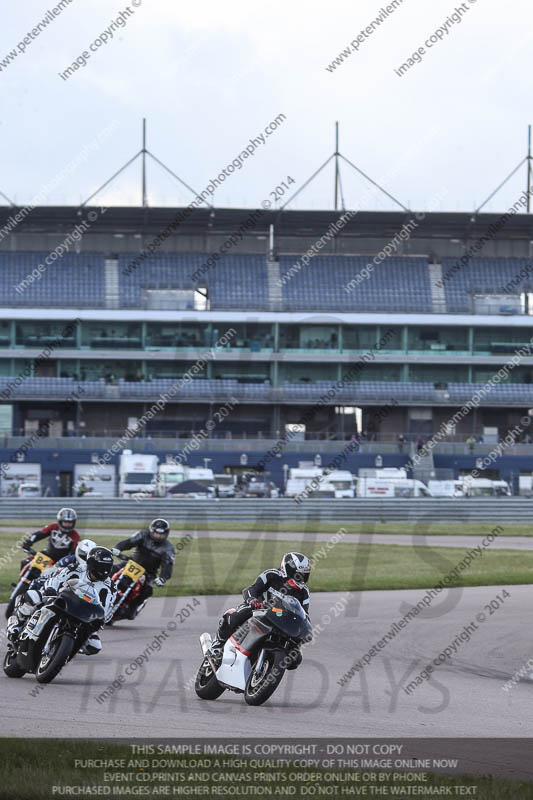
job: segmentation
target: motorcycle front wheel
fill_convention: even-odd
[[[9,600],[5,613],[5,618],[8,619],[13,614],[16,601],[19,595],[23,594],[28,588],[29,584],[21,581],[19,585],[15,588]]]
[[[266,651],[261,668],[258,672],[254,669],[250,675],[247,682],[244,694],[245,700],[248,705],[259,706],[268,700],[275,690],[281,681],[285,670],[281,665],[285,657],[285,652],[278,650]]]
[[[74,646],[74,638],[69,634],[64,634],[51,642],[50,641],[56,630],[55,626],[47,641],[48,651],[42,654],[35,675],[37,682],[42,683],[50,683],[56,677],[67,662]]]
[[[24,669],[21,669],[18,665],[16,661],[16,651],[9,648],[4,657],[3,664],[3,668],[5,675],[11,678],[21,678],[26,674]]]
[[[215,700],[225,691],[224,687],[219,684],[207,658],[205,658],[201,665],[196,677],[195,686],[195,690],[198,697],[207,700]]]

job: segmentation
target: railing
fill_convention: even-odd
[[[78,511],[80,528],[85,531],[103,521],[125,522],[125,527],[138,528],[159,516],[167,518],[178,532],[186,523],[196,523],[200,529],[204,523],[231,522],[246,522],[259,531],[262,525],[277,525],[279,531],[283,531],[285,523],[292,521],[305,522],[313,531],[313,525],[321,521],[338,523],[375,522],[418,522],[417,533],[424,533],[424,524],[438,523],[443,521],[474,522],[487,522],[487,533],[496,523],[515,522],[529,523],[533,517],[533,499],[519,498],[427,498],[407,499],[387,498],[319,499],[309,498],[299,505],[289,498],[267,499],[227,499],[193,500],[184,498],[144,500],[138,503],[134,500],[77,498],[68,500]],[[55,518],[61,498],[22,499],[0,498],[0,508],[3,519],[42,520]],[[306,534],[292,534],[298,538]],[[468,527],[463,532],[468,535]]]
[[[238,435],[218,438],[213,436],[202,440],[200,449],[204,451],[223,452],[245,451],[266,452],[280,442],[281,438],[270,433],[265,433],[252,436]],[[40,437],[38,446],[50,449],[72,449],[105,450],[109,448],[125,434],[124,428],[118,430],[93,433],[87,436]],[[294,453],[338,452],[343,446],[343,442],[353,440],[351,435],[313,434],[311,438],[301,440],[293,439],[283,443],[283,451]],[[162,432],[149,438],[145,436],[130,439],[126,446],[138,452],[164,451],[175,452],[185,447],[194,434],[186,435],[182,432],[174,437],[169,436],[167,432]],[[384,437],[376,440],[360,440],[358,451],[354,448],[353,452],[376,454],[401,454],[409,457],[411,451],[411,443],[407,441],[401,449],[395,440]],[[471,455],[478,458],[487,455],[498,445],[487,443],[477,443],[472,448],[464,442],[443,442],[432,448],[432,453],[455,455]],[[516,443],[504,447],[504,455],[521,456],[533,456],[533,443]],[[16,450],[26,442],[30,433],[18,436],[0,436],[0,447]]]

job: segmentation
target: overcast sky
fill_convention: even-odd
[[[340,121],[340,151],[411,209],[470,210],[478,206],[526,154],[528,123],[533,122],[531,50],[533,35],[531,1],[515,0],[507,8],[495,0],[467,0],[459,23],[449,24],[431,49],[423,45],[461,4],[448,0],[404,0],[333,72],[325,68],[374,20],[387,0],[284,1],[216,0],[130,0],[128,21],[65,82],[60,76],[128,6],[119,0],[75,0],[0,71],[0,189],[18,204],[28,203],[46,184],[57,183],[45,200],[50,204],[76,204],[85,199],[140,148],[141,118],[148,117],[148,148],[199,192],[281,113],[287,120],[215,191],[214,206],[256,206],[290,175],[294,192],[334,150],[334,122]],[[26,0],[5,7],[0,32],[0,63],[55,5],[53,0]],[[341,171],[346,208],[391,209],[394,203],[374,190],[345,163]],[[152,162],[148,172],[149,205],[184,205],[193,197]],[[98,197],[104,204],[140,204],[140,165],[138,161]],[[291,204],[294,209],[333,208],[333,164]],[[485,210],[500,211],[513,204],[526,185],[525,165]],[[96,151],[59,181],[53,179],[110,125],[114,126]],[[421,46],[423,58],[399,77],[395,72]]]

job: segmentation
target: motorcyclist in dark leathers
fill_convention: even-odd
[[[135,548],[132,559],[145,569],[145,583],[140,593],[131,603],[128,610],[128,618],[134,619],[140,608],[153,593],[153,585],[162,586],[170,579],[173,570],[174,556],[174,548],[168,540],[170,529],[169,523],[165,519],[157,518],[152,521],[149,528],[140,530],[127,539],[120,541],[112,551],[114,555],[119,556],[125,551]],[[160,576],[156,577],[159,569]]]
[[[217,634],[211,645],[210,651],[215,660],[220,660],[225,643],[232,633],[252,616],[255,609],[261,608],[266,604],[275,602],[276,597],[291,596],[299,600],[305,612],[309,614],[310,593],[307,584],[311,570],[310,560],[305,555],[296,552],[291,552],[284,555],[279,569],[275,568],[268,569],[261,573],[253,584],[242,591],[244,602],[237,607],[227,610],[220,619]],[[303,661],[299,650],[288,669],[294,669]]]

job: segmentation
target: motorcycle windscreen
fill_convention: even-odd
[[[270,624],[289,638],[296,640],[304,640],[310,637],[312,633],[312,628],[299,601],[292,597],[288,596],[278,600],[274,600],[270,606],[264,610],[260,617],[262,622]]]
[[[70,590],[65,590],[59,595],[50,606],[51,609],[56,610],[61,613],[65,613],[84,623],[90,623],[99,621],[104,619],[104,608],[98,603],[92,602],[90,597],[81,596]]]

